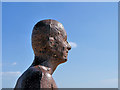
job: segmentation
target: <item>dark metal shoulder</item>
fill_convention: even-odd
[[[22,90],[27,90],[27,88],[40,88],[40,82],[42,77],[42,73],[40,69],[38,67],[34,66],[35,67],[31,67],[24,72],[19,78],[16,85],[14,90],[18,90],[15,88],[22,88]]]

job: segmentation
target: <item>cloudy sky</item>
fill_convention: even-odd
[[[59,65],[53,75],[58,87],[61,88],[114,88],[118,87],[117,83],[118,79],[118,50],[118,27],[117,23],[118,17],[117,8],[118,10],[117,2],[105,3],[97,3],[93,2],[89,3],[88,2],[82,3],[84,2],[76,3],[42,3],[38,2],[34,3],[7,3],[3,2],[2,13],[2,41],[2,74],[1,72],[3,82],[2,83],[2,88],[13,88],[18,78],[31,64],[34,58],[34,55],[31,44],[31,35],[33,27],[38,21],[45,19],[54,19],[62,23],[66,31],[68,36],[68,40],[72,47],[71,51],[69,53],[68,60],[66,63]]]

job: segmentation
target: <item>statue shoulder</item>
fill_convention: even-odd
[[[37,73],[41,74],[42,72],[42,71],[39,67],[39,65],[31,67],[28,69],[28,72],[33,73]]]
[[[27,77],[40,76],[42,75],[42,73],[41,69],[37,66],[34,66],[29,68],[23,73],[23,77],[24,75],[27,79]]]
[[[42,73],[41,69],[37,66],[33,66],[33,67],[28,68],[19,78],[15,87],[16,88],[40,88],[40,82],[42,77]]]

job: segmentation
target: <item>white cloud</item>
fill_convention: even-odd
[[[12,65],[16,65],[18,63],[14,62],[13,61]]]
[[[74,42],[69,42],[72,48],[76,48],[77,46],[78,45]]]
[[[113,79],[109,79],[101,80],[106,83],[107,82],[118,82],[118,79],[116,78],[111,78]]]
[[[17,76],[21,74],[21,72],[17,71],[15,72],[2,72],[2,76],[8,76],[6,75],[13,76]]]
[[[101,80],[101,83],[106,85],[115,86],[116,85],[117,87],[118,82],[118,78],[110,78],[112,79],[107,79]]]
[[[2,72],[2,79],[1,77],[2,81],[2,87],[5,88],[14,88],[15,85],[17,81],[21,74],[21,72],[19,71],[9,71],[7,72]]]

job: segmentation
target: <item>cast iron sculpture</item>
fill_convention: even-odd
[[[55,20],[47,19],[49,20],[43,20],[39,22],[34,26],[32,34],[32,47],[34,51],[35,57],[35,58],[32,64],[19,78],[16,85],[14,90],[18,89],[18,88],[23,90],[27,90],[28,88],[32,89],[36,89],[40,90],[40,88],[57,88],[57,87],[54,80],[53,81],[52,75],[58,65],[67,61],[68,50],[72,49],[71,48],[71,47],[67,41],[67,35],[62,24]]]

